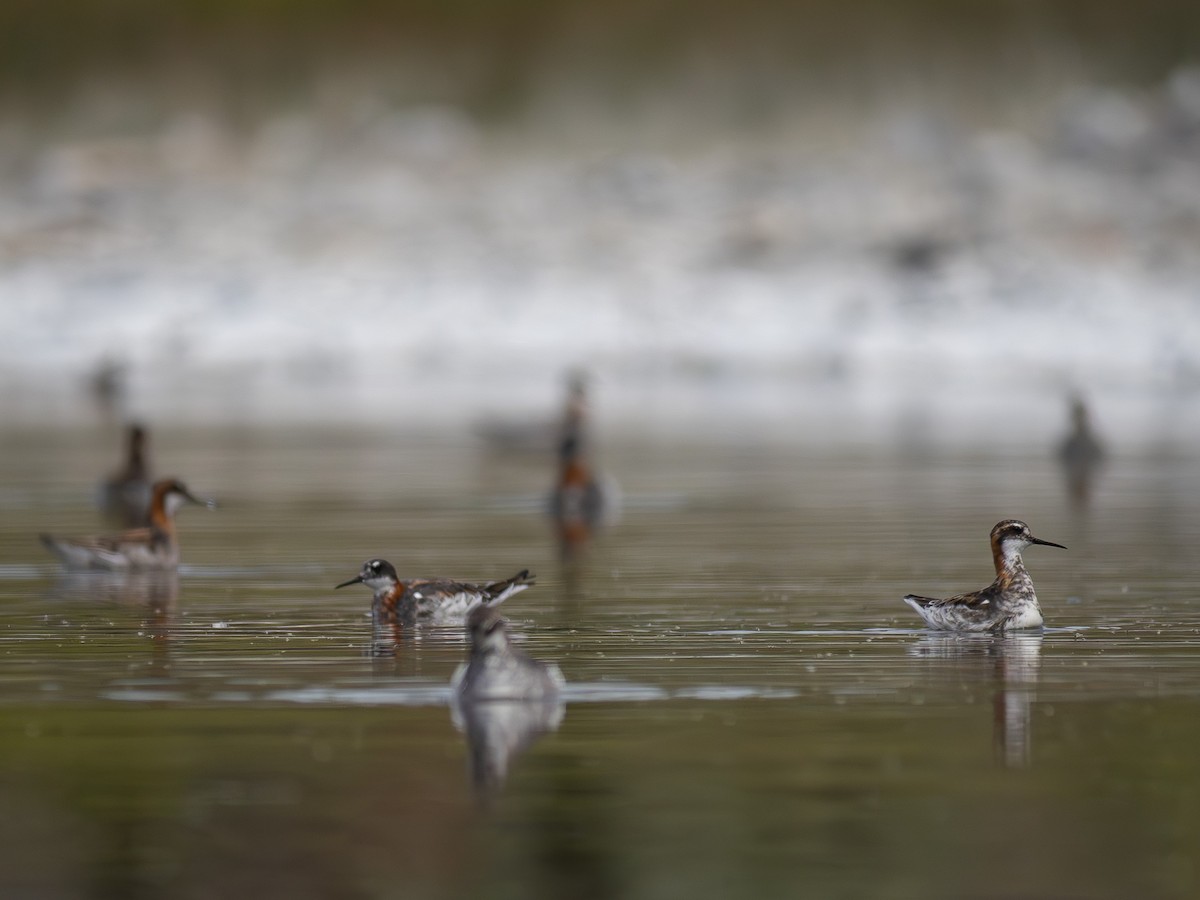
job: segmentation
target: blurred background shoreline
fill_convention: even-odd
[[[774,430],[804,441],[868,440],[912,427],[959,442],[1019,442],[1058,431],[1073,391],[1092,398],[1100,422],[1138,444],[1195,439],[1200,365],[1200,11],[1192,4],[948,2],[763,4],[246,2],[7,3],[0,12],[0,297],[0,411],[10,423],[78,422],[89,414],[87,384],[115,372],[119,414],[175,423],[388,423],[420,429],[461,428],[482,416],[555,410],[566,370],[582,366],[596,376],[599,413],[618,426],[732,434]]]
[[[0,32],[5,38],[0,70],[4,108],[42,121],[67,120],[73,129],[88,125],[74,114],[90,105],[106,132],[119,105],[127,127],[172,119],[182,103],[209,105],[212,113],[256,125],[265,110],[314,105],[322,97],[344,107],[343,89],[357,76],[356,93],[379,96],[396,105],[444,103],[486,122],[555,124],[541,116],[557,95],[584,106],[591,122],[606,108],[619,110],[623,122],[642,104],[667,96],[669,106],[701,112],[688,124],[711,127],[727,117],[744,125],[832,103],[892,104],[906,95],[929,107],[956,95],[988,124],[1023,109],[1045,116],[1045,107],[1086,83],[1151,90],[1200,50],[1200,11],[1184,0],[1153,0],[1133,6],[1113,0],[956,0],[757,2],[587,2],[583,0],[522,0],[500,4],[464,0],[385,2],[381,0],[184,0],[166,5],[148,0],[15,0],[0,9]],[[104,90],[122,98],[105,110],[96,101]]]

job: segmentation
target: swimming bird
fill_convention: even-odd
[[[607,499],[603,487],[589,466],[581,447],[579,438],[569,434],[561,441],[557,477],[550,499],[550,513],[555,525],[562,558],[569,559],[577,555],[586,547],[594,530],[602,524]]]
[[[509,454],[542,454],[553,451],[556,445],[568,432],[582,436],[587,404],[588,377],[586,372],[576,369],[568,372],[566,378],[566,398],[562,413],[558,418],[519,419],[502,417],[490,417],[477,423],[473,429],[491,450]]]
[[[586,378],[578,373],[572,376],[558,444],[558,464],[554,486],[549,501],[549,512],[555,526],[562,560],[571,563],[585,550],[594,532],[615,523],[619,517],[620,491],[614,478],[596,472],[589,459],[590,451],[588,436]]]
[[[127,432],[126,459],[123,468],[105,481],[100,490],[100,505],[103,511],[126,527],[141,527],[147,525],[152,486],[149,477],[149,468],[146,461],[146,431],[140,424],[129,424]]]
[[[1086,467],[1095,466],[1104,459],[1104,448],[1092,428],[1088,407],[1082,398],[1076,397],[1071,400],[1071,431],[1061,442],[1058,447],[1058,455],[1061,462],[1068,467]]]
[[[1092,429],[1087,405],[1079,396],[1071,401],[1071,432],[1058,444],[1057,453],[1065,478],[1069,497],[1075,506],[1081,508],[1086,506],[1090,499],[1094,483],[1104,462],[1105,454],[1103,445]]]
[[[589,375],[580,368],[567,373],[567,394],[558,437],[574,436],[580,441],[584,440],[589,405],[588,398]]]
[[[127,530],[115,535],[79,538],[61,538],[46,534],[40,535],[41,541],[69,570],[125,570],[174,569],[178,565],[180,554],[174,518],[179,508],[189,503],[215,508],[215,501],[196,498],[183,483],[176,479],[164,479],[155,483],[152,491],[149,512],[149,523],[146,527]]]
[[[102,415],[107,419],[115,415],[124,405],[127,393],[128,364],[123,360],[106,356],[99,360],[87,379],[87,388]]]
[[[903,598],[925,621],[930,628],[941,630],[980,632],[1042,627],[1043,619],[1032,581],[1023,564],[1021,551],[1034,544],[1068,549],[1063,545],[1035,538],[1024,522],[1010,519],[997,523],[989,535],[997,577],[994,582],[985,589],[944,599],[908,595]]]
[[[478,606],[468,614],[466,626],[471,643],[469,660],[457,669],[450,683],[457,698],[463,701],[543,701],[556,699],[566,682],[556,665],[535,660],[514,646],[507,630],[507,622],[493,606]]]
[[[359,575],[334,587],[340,588],[361,582],[374,591],[372,610],[376,623],[411,623],[422,617],[440,621],[450,621],[463,616],[476,606],[497,604],[536,583],[527,568],[506,580],[476,584],[444,579],[419,579],[401,580],[392,564],[382,559],[371,559],[364,563]]]

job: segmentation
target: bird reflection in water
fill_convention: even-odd
[[[453,725],[465,735],[468,747],[468,764],[471,783],[480,800],[486,802],[505,784],[511,762],[544,735],[558,730],[566,708],[560,698],[541,700],[462,700],[456,696],[450,705]]]
[[[460,642],[457,634],[451,635],[452,629],[435,627],[431,630],[426,627],[397,621],[373,621],[371,631],[371,637],[364,650],[364,656],[371,660],[371,667],[376,674],[387,677],[428,677],[427,657],[418,650],[424,644],[433,643]]]
[[[151,638],[153,650],[151,662],[152,671],[163,673],[169,665],[171,639],[178,612],[180,588],[179,574],[174,570],[138,570],[126,572],[64,572],[60,574],[48,592],[51,597],[61,600],[139,609],[143,610],[143,619],[139,630]]]
[[[927,633],[909,650],[912,655],[932,660],[960,663],[959,670],[968,678],[992,683],[993,743],[996,761],[1009,768],[1026,768],[1031,762],[1031,719],[1040,667],[1040,654],[1043,636],[1040,631],[998,634]]]
[[[376,660],[399,659],[403,655],[396,652],[405,643],[411,643],[416,640],[416,628],[407,628],[398,622],[388,622],[372,621],[372,636],[366,650],[366,655]]]

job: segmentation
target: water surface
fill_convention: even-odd
[[[1200,717],[1200,620],[1194,546],[1200,536],[1200,467],[1185,458],[1117,455],[1102,473],[1087,504],[1072,503],[1049,456],[751,447],[627,441],[604,447],[602,459],[625,489],[623,517],[577,565],[563,569],[541,510],[549,469],[542,457],[496,457],[468,438],[273,430],[175,431],[155,436],[156,463],[223,502],[215,513],[189,508],[180,517],[185,564],[176,577],[62,576],[34,540],[38,530],[89,532],[101,526],[89,500],[107,453],[101,434],[47,430],[6,434],[0,486],[0,798],[0,889],[9,896],[656,897],[791,896],[858,897],[1190,897],[1200,882]],[[403,574],[498,578],[529,566],[539,581],[505,609],[530,654],[559,662],[571,684],[562,708],[500,710],[476,720],[450,708],[447,683],[466,646],[458,628],[427,628],[403,635],[392,657],[373,654],[366,590],[332,590],[375,554],[391,559]],[[1034,547],[1026,556],[1050,626],[1043,634],[963,638],[927,633],[898,597],[981,588],[990,578],[986,533],[997,519],[1016,516],[1070,551]]]

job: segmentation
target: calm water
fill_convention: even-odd
[[[1192,897],[1200,886],[1200,574],[1200,464],[1168,455],[1112,459],[1086,506],[1070,503],[1055,464],[1045,456],[924,455],[661,443],[606,445],[601,459],[625,489],[624,516],[574,571],[563,572],[539,505],[549,476],[541,458],[496,458],[468,440],[251,430],[155,434],[155,463],[223,504],[180,514],[185,563],[177,578],[61,578],[32,536],[41,530],[88,532],[101,527],[89,498],[116,438],[91,431],[8,432],[0,443],[0,891],[4,896],[639,897]],[[486,720],[463,721],[448,706],[447,680],[465,651],[460,630],[429,628],[403,640],[393,658],[372,657],[366,590],[332,590],[372,555],[389,557],[402,573],[494,578],[529,566],[540,582],[505,610],[533,656],[558,661],[572,685],[564,709],[497,711]],[[908,591],[936,594],[982,587],[991,577],[986,535],[994,521],[1014,515],[1070,551],[1034,547],[1027,555],[1050,627],[1043,634],[963,639],[926,633],[898,598]]]

